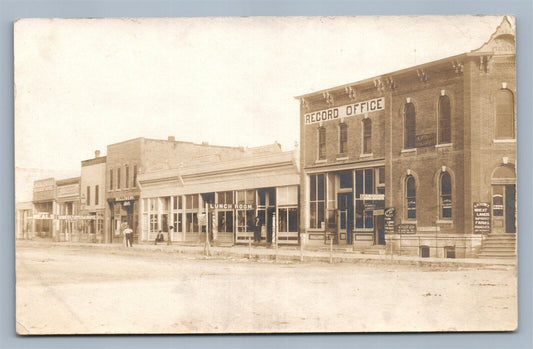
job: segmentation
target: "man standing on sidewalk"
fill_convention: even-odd
[[[126,246],[127,248],[129,243],[129,247],[132,247],[133,239],[133,233],[132,229],[128,225],[124,231],[124,233],[126,240]]]

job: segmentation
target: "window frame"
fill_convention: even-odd
[[[405,211],[405,216],[407,220],[416,220],[417,217],[416,196],[417,189],[416,184],[416,178],[412,174],[408,174],[405,178],[405,198],[404,196],[406,210]],[[413,181],[413,185],[414,195],[410,195],[409,181],[411,180]],[[410,209],[409,204],[410,199],[414,199],[414,206]],[[410,216],[410,212],[414,212],[414,215]]]
[[[515,97],[514,92],[507,88],[501,88],[496,91],[494,98],[494,130],[495,128],[494,136],[494,140],[498,141],[505,140],[516,140],[516,131],[515,108]],[[510,98],[511,105],[510,108],[510,112],[504,113],[499,112],[499,108],[498,97],[503,93],[507,94]],[[504,117],[510,118],[512,125],[511,129],[512,133],[511,137],[505,136],[507,135],[500,136],[499,133],[502,130],[500,119]]]
[[[339,154],[346,154],[348,150],[348,126],[345,122],[341,122],[340,124],[339,122]]]
[[[416,105],[411,101],[409,101],[404,104],[403,109],[403,120],[404,124],[403,130],[404,136],[403,149],[416,149]],[[412,117],[408,112],[408,106],[412,106],[412,112],[413,110]],[[412,121],[412,125],[408,124],[408,121]]]
[[[327,144],[326,137],[326,128],[323,126],[319,126],[317,130],[318,130],[318,140],[317,145],[318,143],[317,151],[318,151],[317,155],[317,159],[320,160],[326,160],[327,157],[326,152],[326,142]]]
[[[449,96],[445,94],[439,95],[438,106],[438,120],[437,127],[438,131],[437,136],[437,144],[441,145],[444,144],[452,144],[452,135],[451,104],[451,100]],[[443,104],[445,100],[448,106],[447,110],[447,114],[445,113],[446,109],[444,109]]]
[[[367,117],[362,119],[362,154],[372,154],[372,121],[371,119]]]

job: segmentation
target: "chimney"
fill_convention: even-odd
[[[101,157],[100,156],[100,150],[95,150],[95,158]]]
[[[168,136],[168,141],[175,141],[175,136]]]
[[[205,141],[201,141],[203,142],[201,144],[205,146],[209,145],[209,142]]]

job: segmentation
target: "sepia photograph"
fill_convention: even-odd
[[[428,15],[422,16],[186,17],[162,18],[22,18],[13,22],[14,66],[15,225],[16,331],[19,335],[132,334],[231,334],[515,331],[518,326],[517,267],[517,105],[515,17],[511,15]]]

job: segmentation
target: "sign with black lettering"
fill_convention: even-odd
[[[473,223],[474,233],[479,234],[486,233],[490,233],[491,229],[491,215],[490,204],[485,202],[474,202],[473,205]]]
[[[333,108],[312,112],[304,115],[304,122],[306,125],[316,123],[333,120],[338,120],[338,119],[357,115],[361,115],[385,109],[385,97],[381,97],[375,99],[363,101]]]
[[[415,234],[416,232],[416,225],[414,224],[402,224],[398,225],[398,233],[401,234]]]
[[[434,133],[430,133],[426,134],[416,135],[415,142],[415,147],[423,147],[434,146],[436,143],[436,134]]]
[[[395,208],[386,208],[384,212],[384,227],[385,233],[394,234],[395,230],[395,212],[396,214]]]

